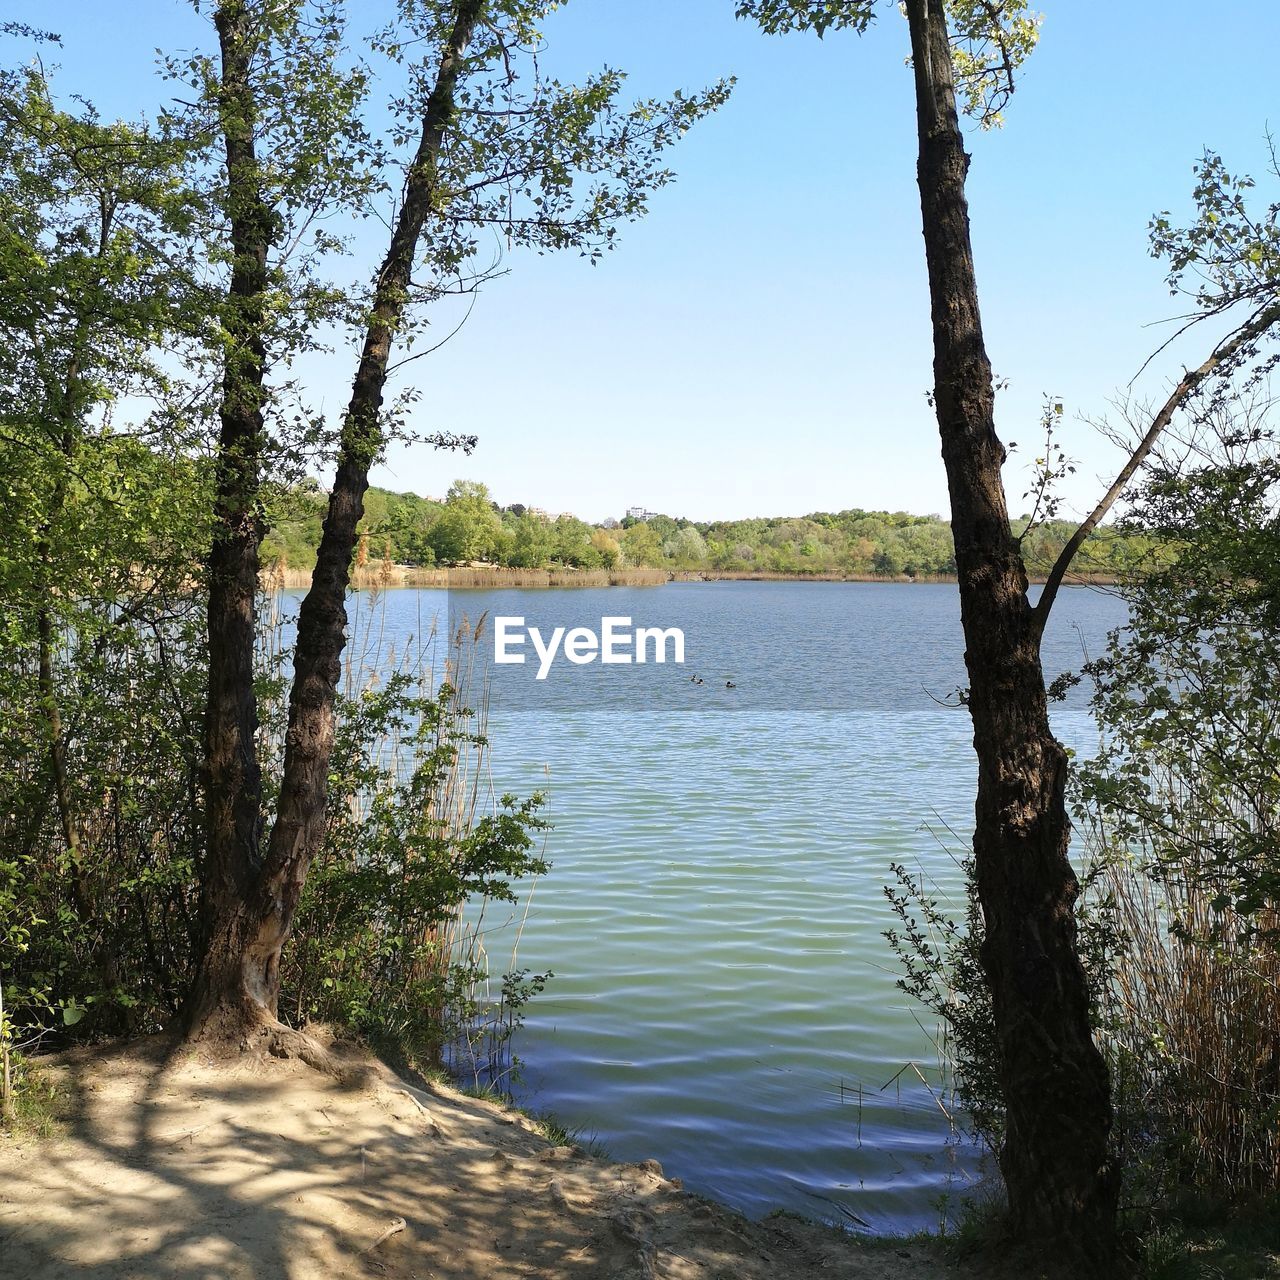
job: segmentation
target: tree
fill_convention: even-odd
[[[584,522],[568,514],[562,514],[548,527],[552,542],[550,554],[552,560],[571,567],[590,569],[599,568],[603,562],[600,553],[593,544],[591,527]]]
[[[621,553],[617,540],[602,529],[594,529],[589,537],[591,545],[600,557],[605,568],[610,570],[616,567]]]
[[[707,549],[705,541],[697,529],[691,526],[681,529],[663,541],[663,554],[679,567],[688,569],[701,567],[706,561]]]
[[[503,531],[501,521],[493,509],[487,487],[478,482],[459,480],[450,486],[444,507],[427,531],[426,538],[437,562],[448,564],[465,563],[472,560],[486,560],[493,557]]]
[[[877,573],[888,576],[897,576],[906,572],[907,558],[905,549],[902,545],[901,539],[895,535],[890,535],[873,557],[874,568]]]
[[[622,541],[622,548],[628,564],[635,567],[661,567],[663,563],[662,541],[651,522],[635,522],[626,528]]]
[[[230,335],[220,456],[219,551],[211,562],[211,577],[224,583],[210,607],[211,630],[221,628],[216,678],[211,667],[210,746],[213,815],[204,914],[209,936],[187,1015],[192,1034],[234,1044],[257,1038],[314,1052],[277,1023],[280,959],[310,866],[323,838],[335,700],[346,636],[345,599],[370,468],[397,427],[397,412],[383,408],[394,344],[411,345],[420,304],[470,289],[487,273],[470,268],[484,231],[497,226],[512,243],[539,250],[572,248],[593,260],[614,242],[618,224],[642,215],[649,192],[670,180],[658,157],[695,122],[725,99],[728,87],[620,108],[621,75],[608,70],[577,87],[542,78],[537,68],[538,23],[555,6],[548,0],[457,0],[444,4],[402,0],[397,21],[374,40],[375,47],[404,78],[391,137],[392,147],[414,146],[406,164],[387,249],[358,317],[359,360],[337,438],[337,464],[310,589],[300,606],[283,774],[266,849],[260,847],[261,784],[253,749],[252,588],[261,531],[255,504],[261,467],[268,311],[264,304],[267,256],[279,237],[278,215],[263,197],[265,174],[255,150],[264,100],[285,113],[317,96],[322,107],[342,49],[340,24],[329,6],[267,6],[224,0],[217,13],[222,72],[214,98],[225,148],[233,260],[230,315],[239,327]],[[294,182],[305,188],[335,161],[328,132],[295,128],[284,141],[303,139]],[[353,113],[363,83],[358,78],[325,109]],[[438,432],[433,444],[470,447],[474,439]],[[282,60],[254,56],[273,40],[288,51]],[[358,120],[343,136],[358,151],[365,134]],[[300,68],[311,78],[298,95],[290,73]],[[283,212],[309,206],[295,193]],[[307,15],[320,26],[320,40],[301,20]]]
[[[1180,405],[1216,370],[1249,350],[1279,317],[1273,292],[1238,330],[1178,384],[1108,493],[1068,543],[1033,607],[1021,550],[1010,524],[1001,471],[1006,455],[996,431],[993,377],[984,344],[965,190],[969,163],[960,126],[958,101],[985,125],[994,124],[1013,90],[1015,72],[1036,44],[1037,24],[1023,0],[994,5],[981,0],[906,0],[918,133],[917,170],[933,320],[934,402],[948,482],[969,684],[966,695],[979,767],[973,858],[983,927],[982,960],[992,999],[1007,1129],[1000,1157],[1014,1236],[1071,1258],[1077,1271],[1107,1272],[1113,1267],[1118,1176],[1108,1148],[1111,1119],[1108,1071],[1091,1035],[1088,986],[1078,953],[1074,907],[1080,889],[1068,857],[1069,827],[1064,798],[1067,756],[1051,732],[1039,646],[1045,622],[1075,553],[1124,488]],[[875,15],[871,0],[747,0],[737,8],[771,32],[842,28],[864,31]],[[1257,301],[1237,292],[1228,302]]]
[[[146,689],[175,728],[183,722],[185,682],[167,663],[190,635],[191,571],[208,528],[203,466],[186,452],[193,441],[181,408],[181,375],[161,370],[156,348],[185,354],[194,328],[184,246],[190,209],[181,183],[184,145],[161,128],[144,123],[104,123],[83,98],[61,107],[39,61],[19,71],[0,70],[0,465],[4,544],[0,549],[0,596],[4,601],[0,693],[6,732],[0,756],[0,941],[20,940],[26,975],[20,991],[10,988],[9,1014],[32,1026],[60,1000],[69,1020],[92,1004],[94,1031],[127,1029],[145,999],[134,994],[139,948],[131,946],[130,918],[148,920],[156,875],[125,910],[102,882],[138,870],[137,823],[128,814],[140,794],[187,789],[184,769],[156,769],[155,721],[138,705]],[[119,403],[129,404],[127,427],[114,417]],[[104,814],[119,819],[107,832]]]
[[[439,564],[464,564],[473,560],[489,559],[501,526],[487,509],[477,512],[463,504],[448,503],[426,532],[426,540]]]
[[[209,668],[205,731],[206,850],[201,875],[202,961],[186,1017],[194,1033],[211,1029],[235,1042],[251,1027],[250,1013],[274,1007],[278,956],[251,957],[271,879],[261,847],[264,796],[256,739],[258,720],[254,664],[259,555],[263,534],[264,470],[273,448],[265,413],[275,405],[269,381],[272,365],[313,344],[307,332],[335,309],[333,295],[313,288],[314,259],[338,246],[324,234],[308,230],[322,215],[352,209],[366,190],[365,135],[356,113],[367,82],[340,65],[342,26],[334,9],[297,0],[275,7],[250,0],[223,0],[214,15],[219,57],[195,56],[170,71],[188,74],[201,95],[188,126],[195,137],[222,148],[222,165],[210,182],[210,204],[225,220],[225,243],[212,231],[211,258],[229,263],[225,296],[216,314],[222,371],[212,544],[207,563]]]
[[[1268,406],[1256,402],[1231,406],[1197,424],[1187,440],[1160,452],[1125,518],[1178,549],[1170,563],[1149,565],[1125,587],[1131,613],[1127,628],[1111,637],[1105,654],[1088,668],[1095,681],[1094,707],[1111,747],[1080,773],[1087,803],[1105,813],[1114,845],[1141,851],[1151,875],[1204,876],[1224,925],[1229,918],[1277,940],[1274,904],[1280,900],[1280,707],[1274,674],[1280,663],[1280,453],[1274,434],[1265,424]]]
[[[508,558],[508,564],[520,568],[538,568],[546,566],[552,553],[553,543],[552,530],[546,520],[522,508],[508,526],[512,537],[511,549]]]

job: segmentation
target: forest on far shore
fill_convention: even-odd
[[[566,513],[554,515],[520,503],[498,506],[483,483],[458,479],[442,501],[373,487],[366,493],[360,556],[413,566],[455,565],[481,562],[522,569],[561,567],[588,569],[647,568],[694,571],[872,575],[919,578],[955,573],[951,527],[941,516],[859,509],[708,522],[648,512],[646,520],[625,516],[593,524]],[[318,483],[311,479],[282,493],[262,551],[263,562],[303,571],[313,568],[328,498]],[[1124,575],[1149,563],[1159,543],[1139,530],[1109,525],[1098,528],[1085,542],[1075,566],[1079,574]],[[1046,575],[1077,526],[1069,520],[1051,519],[1030,523],[1026,515],[1015,521],[1028,571],[1033,577]]]

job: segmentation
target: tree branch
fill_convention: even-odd
[[[1037,628],[1042,632],[1064,578],[1084,542],[1109,511],[1147,457],[1176,412],[1213,372],[1280,321],[1280,304],[1272,304],[1255,313],[1248,321],[1220,343],[1201,366],[1185,374],[1154,418],[1150,427],[1104,496],[1068,541],[1052,568],[1034,612]]]

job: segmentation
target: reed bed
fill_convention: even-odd
[[[403,587],[423,589],[528,589],[560,587],[659,586],[672,580],[667,570],[641,568],[605,570],[549,569],[521,569],[496,566],[476,567],[421,568],[378,561],[353,568],[352,585],[357,590]],[[268,589],[304,589],[310,586],[311,571],[289,568],[276,564],[264,571],[263,580]]]
[[[507,1092],[515,1061],[510,1045],[524,1003],[546,979],[516,969],[519,934],[537,876],[545,866],[540,854],[524,853],[542,831],[537,797],[520,804],[495,794],[488,759],[488,689],[476,659],[486,620],[447,633],[437,617],[420,614],[412,635],[389,634],[385,593],[391,577],[385,573],[349,602],[351,639],[345,656],[338,742],[324,851],[312,871],[284,975],[296,1020],[316,1017],[349,1023],[421,1065],[443,1068],[476,1086]],[[283,597],[275,595],[270,635],[277,638],[265,665],[278,664],[283,650]],[[511,942],[507,970],[495,974],[488,954],[495,937]],[[279,755],[283,705],[264,716],[273,754]],[[528,836],[509,835],[495,857],[497,831],[513,832],[512,819]],[[511,882],[528,876],[522,907]]]
[[[1212,868],[1192,865],[1152,875],[1136,857],[1111,858],[1093,889],[1101,895],[1107,960],[1106,985],[1100,996],[1104,1041],[1113,1065],[1121,1140],[1141,1164],[1154,1162],[1153,1181],[1161,1187],[1194,1186],[1236,1201],[1249,1195],[1280,1192],[1280,957],[1275,944],[1280,917],[1272,906],[1245,922],[1226,904]]]
[[[925,584],[955,584],[958,580],[954,574],[896,575],[834,572],[792,573],[745,570],[630,568],[608,570],[550,569],[525,569],[496,566],[469,566],[428,568],[391,564],[384,560],[355,566],[352,575],[352,587],[362,590],[388,586],[427,589],[531,589],[555,587],[656,586],[672,582],[718,582],[722,581],[819,582]],[[304,589],[310,586],[311,571],[285,567],[277,562],[264,571],[263,582],[270,589]],[[1072,585],[1115,586],[1120,580],[1116,575],[1105,573],[1077,573],[1066,579]],[[1043,583],[1045,577],[1032,575],[1031,583]]]

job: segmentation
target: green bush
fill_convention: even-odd
[[[468,903],[516,903],[515,881],[547,870],[534,845],[544,826],[539,795],[520,802],[508,795],[487,807],[477,790],[487,743],[453,686],[445,684],[432,695],[420,691],[416,677],[400,671],[380,686],[343,700],[331,777],[326,840],[321,856],[311,868],[282,972],[282,1006],[297,1020],[317,1019],[341,1023],[429,1064],[442,1065],[478,1035],[492,1036],[495,1026],[476,1024],[506,1021],[519,1005],[516,985],[496,1009],[486,1009],[475,993],[488,980],[488,966],[464,911]]]
[[[199,869],[204,843],[200,764],[205,677],[202,597],[190,589],[181,596],[149,600],[146,611],[112,605],[99,618],[86,605],[60,628],[55,669],[73,844],[54,794],[47,701],[41,694],[35,641],[17,625],[0,635],[0,695],[7,731],[0,739],[0,971],[8,1042],[16,1049],[156,1031],[174,1024],[194,973]],[[449,1062],[498,1075],[509,1067],[509,1042],[522,1003],[546,978],[517,973],[488,1001],[489,964],[466,913],[488,902],[514,902],[518,880],[546,869],[535,845],[544,826],[540,798],[491,797],[483,788],[484,719],[453,685],[433,686],[430,670],[405,667],[374,683],[364,671],[349,673],[354,690],[339,699],[325,844],[312,870],[283,960],[281,1016],[294,1021],[328,1019],[426,1062]],[[265,629],[258,690],[268,806],[279,777],[287,709],[279,618]],[[466,655],[454,650],[455,669],[466,669]]]

